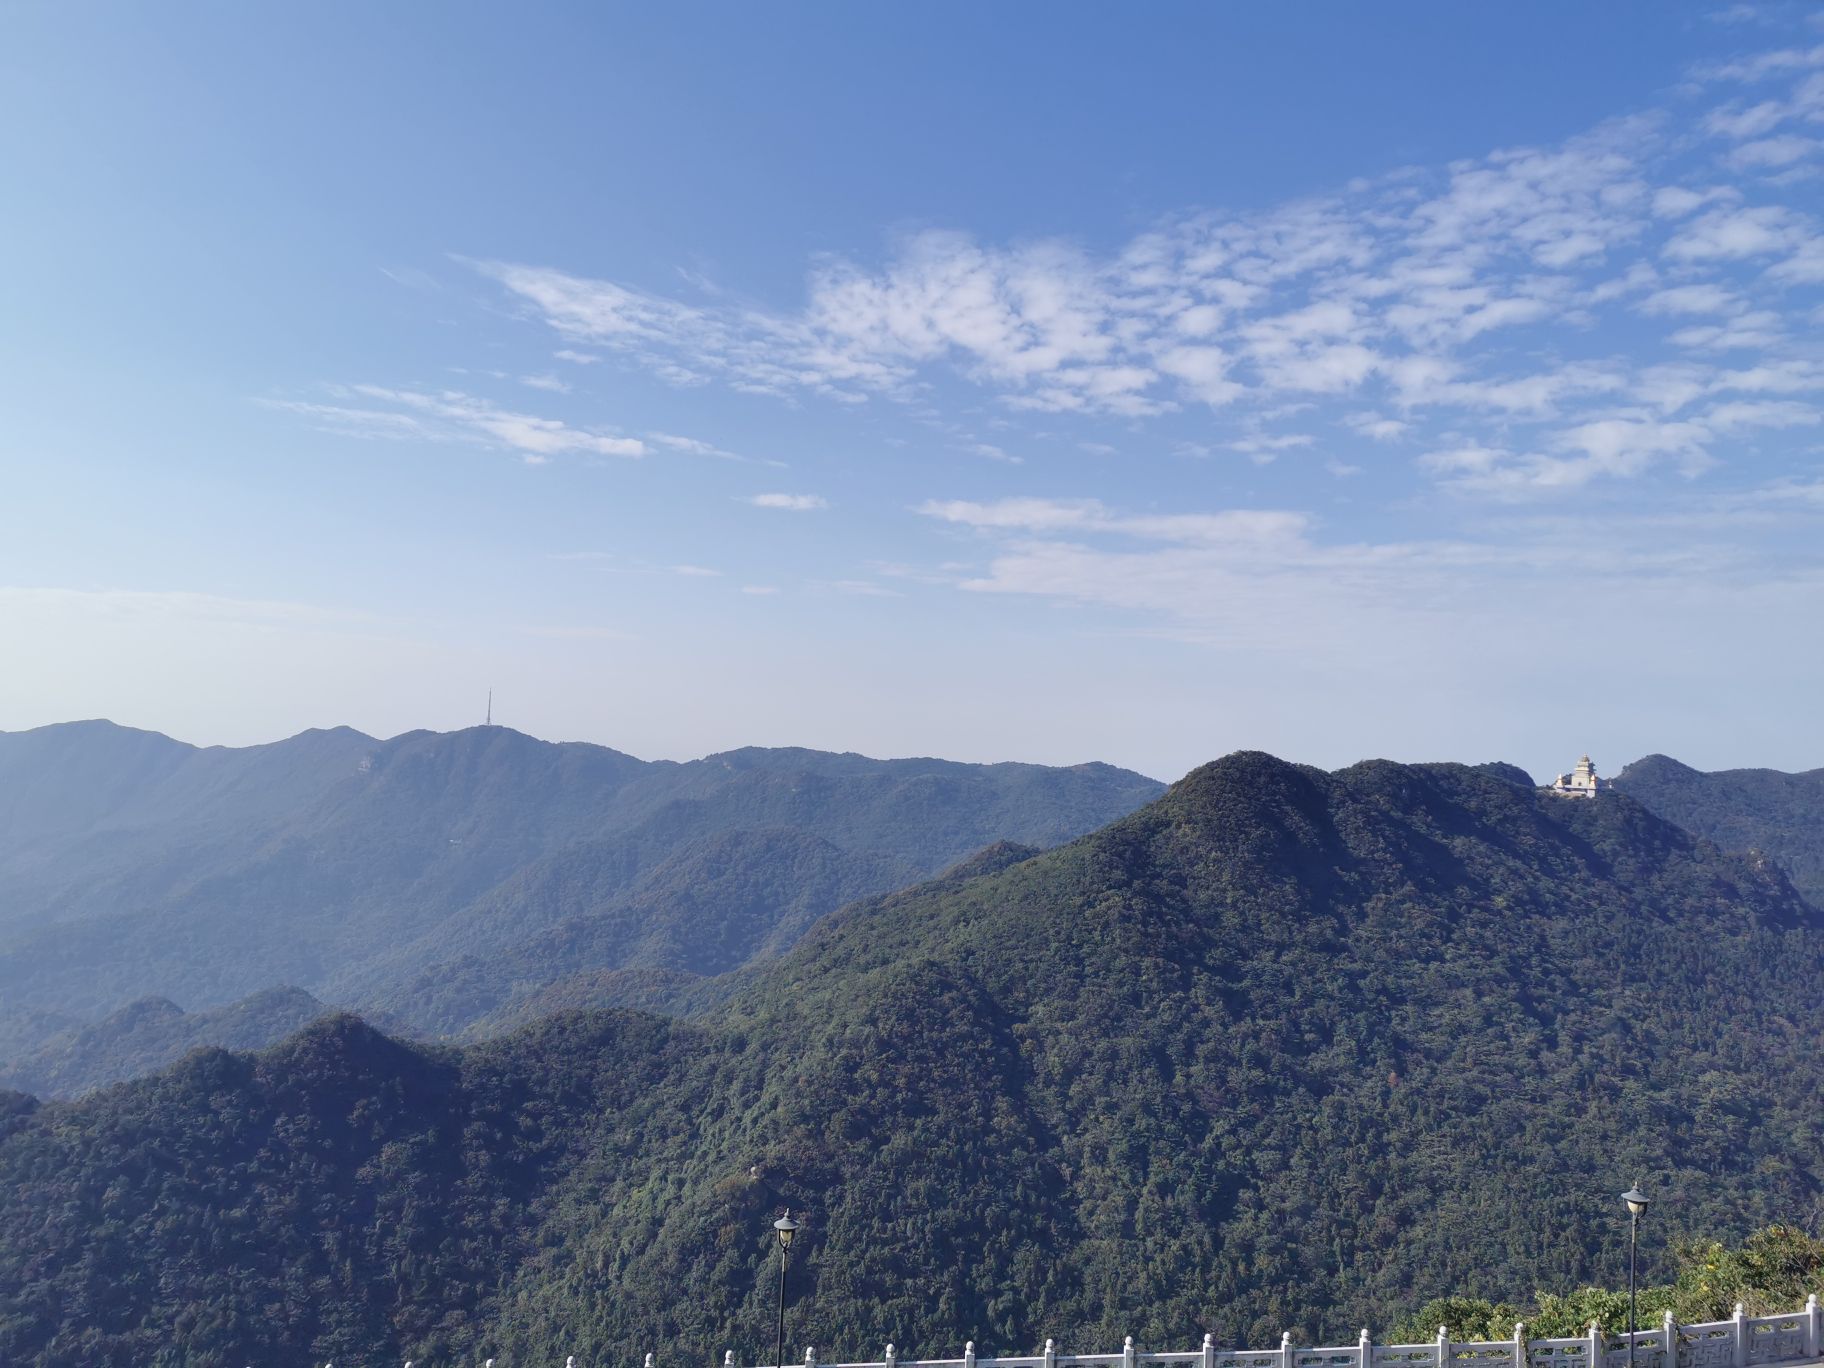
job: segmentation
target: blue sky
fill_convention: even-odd
[[[1824,460],[1819,423],[1824,386],[1824,28],[1801,6],[853,6],[20,6],[0,18],[0,360],[1,729],[98,714],[209,743],[242,744],[343,721],[376,733],[473,723],[491,686],[499,719],[536,734],[679,758],[748,743],[1135,766],[1164,778],[1239,746],[1332,766],[1363,757],[1509,759],[1545,774],[1589,748],[1608,768],[1655,749],[1707,767],[1824,765]]]

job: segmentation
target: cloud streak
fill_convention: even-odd
[[[744,501],[757,508],[799,512],[822,510],[829,506],[823,497],[812,494],[776,493],[753,494]]]

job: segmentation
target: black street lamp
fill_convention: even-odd
[[[779,1240],[781,1255],[778,1309],[778,1322],[776,1368],[783,1368],[783,1358],[786,1274],[789,1263],[789,1254],[794,1234],[801,1226],[791,1218],[789,1208],[782,1217],[774,1222],[773,1227]]]
[[[1651,1200],[1640,1192],[1636,1184],[1622,1195],[1622,1200],[1626,1203],[1630,1213],[1629,1304],[1629,1321],[1628,1360],[1629,1368],[1634,1368],[1636,1321],[1636,1261],[1638,1222]]]

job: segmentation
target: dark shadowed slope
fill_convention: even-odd
[[[1617,787],[1661,816],[1734,852],[1756,851],[1776,861],[1814,905],[1824,906],[1824,769],[1796,773],[1759,769],[1700,772],[1660,754],[1631,763],[1614,779]]]
[[[1064,848],[857,904],[817,924],[793,952],[753,972],[729,1004],[688,1025],[619,1014],[569,1016],[461,1053],[399,1047],[352,1026],[321,1027],[259,1062],[214,1055],[79,1103],[0,1109],[0,1359],[142,1363],[151,1344],[197,1359],[329,1358],[352,1365],[499,1355],[509,1363],[659,1354],[698,1363],[728,1346],[753,1362],[770,1343],[769,1221],[781,1203],[809,1214],[791,1312],[794,1337],[831,1359],[864,1356],[892,1339],[908,1353],[1033,1348],[1048,1334],[1075,1348],[1130,1332],[1147,1344],[1350,1336],[1445,1292],[1521,1297],[1616,1268],[1625,1234],[1611,1194],[1637,1177],[1658,1195],[1656,1238],[1817,1219],[1824,1154],[1824,929],[1776,870],[1722,853],[1622,796],[1570,803],[1464,767],[1364,764],[1332,775],[1241,754],[1196,771],[1160,801]]]

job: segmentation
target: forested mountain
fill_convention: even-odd
[[[880,760],[799,750],[742,750],[689,763],[647,762],[595,745],[545,743],[498,726],[375,740],[346,729],[307,733],[266,747],[196,749],[157,735],[90,721],[0,736],[0,1066],[4,1073],[57,1036],[145,997],[166,998],[196,1013],[284,984],[434,1031],[468,1028],[480,1016],[581,972],[647,968],[716,973],[782,950],[813,920],[853,897],[907,885],[998,839],[1055,845],[1133,809],[1162,791],[1155,781],[1107,766],[968,765],[934,760]]]
[[[1824,906],[1824,769],[1795,773],[1763,769],[1700,772],[1663,755],[1651,755],[1631,764],[1616,776],[1614,785],[1660,815],[1734,852],[1756,851],[1776,861],[1814,905]]]
[[[1777,1218],[1815,1227],[1824,1215],[1824,919],[1767,863],[1725,854],[1617,793],[1571,803],[1469,767],[1367,763],[1329,774],[1243,753],[1195,771],[1160,800],[1062,849],[990,854],[975,868],[823,917],[789,954],[744,969],[731,999],[688,1022],[621,1011],[566,1014],[465,1050],[403,1045],[342,1016],[259,1058],[205,1051],[165,1074],[68,1103],[0,1102],[0,1362],[106,1364],[333,1361],[625,1362],[649,1348],[664,1362],[704,1362],[727,1346],[752,1363],[771,1345],[771,1217],[786,1203],[808,1218],[790,1294],[791,1338],[830,1359],[872,1356],[891,1338],[906,1354],[1031,1349],[1052,1334],[1066,1347],[1192,1345],[1205,1329],[1230,1342],[1353,1338],[1446,1293],[1509,1301],[1615,1275],[1626,1244],[1613,1193],[1636,1179],[1657,1195],[1647,1276],[1677,1233],[1735,1237]]]

